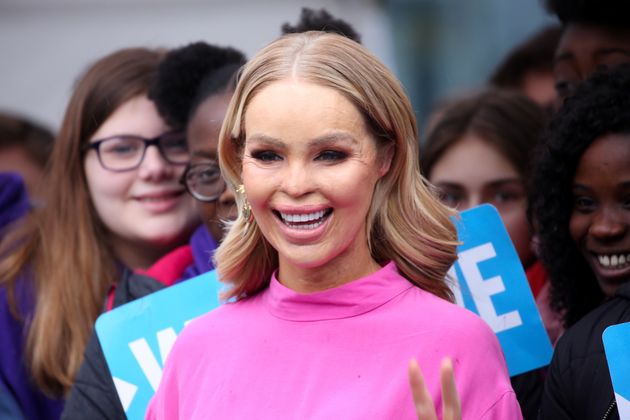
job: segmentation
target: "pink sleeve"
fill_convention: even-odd
[[[153,397],[150,401],[148,405],[147,410],[145,414],[145,420],[155,420],[157,417],[154,407],[155,397]]]
[[[512,390],[503,394],[498,401],[494,404],[481,416],[481,420],[523,420],[521,409],[515,394]]]
[[[175,354],[176,345],[171,351],[165,365],[162,378],[156,393],[149,402],[145,416],[145,420],[177,420],[179,417],[179,397],[178,380],[175,367],[177,359]]]

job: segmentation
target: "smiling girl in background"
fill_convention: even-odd
[[[31,419],[58,418],[63,407],[64,394],[69,390],[83,358],[83,351],[97,316],[103,309],[107,291],[129,277],[132,269],[148,267],[166,252],[185,242],[199,222],[192,199],[178,182],[189,159],[184,136],[164,123],[146,94],[164,53],[146,49],[127,49],[106,56],[90,67],[77,84],[67,109],[52,155],[47,176],[46,207],[37,210],[3,240],[0,250],[0,329],[2,348],[0,355],[0,379],[21,412],[10,414]]]
[[[570,327],[559,340],[547,376],[541,412],[541,419],[618,418],[611,381],[602,343],[602,333],[607,326],[630,321],[630,68],[624,65],[614,72],[597,74],[576,89],[574,96],[568,99],[553,120],[534,172],[531,202],[535,220],[540,229],[540,256],[550,274],[552,306],[561,316],[566,327]]]

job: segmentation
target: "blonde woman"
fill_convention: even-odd
[[[399,83],[387,68],[359,44],[338,35],[310,32],[285,36],[266,47],[245,66],[224,121],[219,146],[220,161],[227,180],[236,189],[239,215],[216,253],[216,262],[221,278],[232,285],[229,303],[192,323],[181,335],[169,356],[160,387],[148,410],[149,419],[206,418],[415,418],[426,405],[414,404],[406,373],[408,361],[414,357],[423,368],[424,384],[412,381],[414,391],[424,388],[436,408],[441,405],[440,359],[452,357],[463,418],[521,419],[519,407],[509,382],[505,363],[495,336],[477,316],[452,304],[452,297],[444,276],[456,257],[456,233],[447,211],[430,192],[418,171],[416,126],[412,108]]]

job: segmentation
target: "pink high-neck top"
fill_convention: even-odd
[[[179,336],[167,360],[161,384],[147,411],[148,419],[416,419],[415,411],[408,383],[407,368],[412,356],[418,360],[441,419],[439,369],[441,359],[447,355],[453,357],[457,384],[462,404],[462,419],[522,419],[520,409],[510,384],[504,358],[496,338],[488,326],[476,315],[414,286],[399,274],[395,265],[390,263],[377,272],[336,288],[309,294],[300,294],[283,286],[273,275],[269,287],[254,297],[225,305],[192,322]]]

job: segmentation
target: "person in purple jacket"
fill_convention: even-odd
[[[29,211],[31,207],[26,187],[22,178],[19,174],[12,172],[0,172],[0,232],[13,222],[19,219]]]
[[[0,172],[0,237],[7,227],[30,211],[30,205],[26,188],[21,176],[16,173],[10,172]],[[9,391],[8,385],[0,380],[0,418],[5,418],[18,419],[23,418],[23,414],[16,400]],[[0,328],[0,342],[4,343],[11,338],[7,336],[10,331]]]

